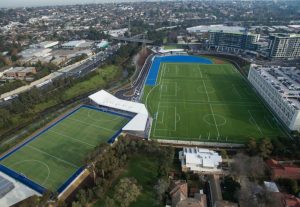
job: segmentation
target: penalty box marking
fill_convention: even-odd
[[[160,89],[161,89],[160,92],[160,98],[165,97],[177,97],[178,93],[178,86],[177,82],[173,82],[167,83],[169,82],[162,81]],[[175,94],[169,94],[169,92],[168,94],[170,87],[172,92],[172,88],[175,88],[174,93]],[[165,90],[163,89],[166,88],[166,92],[164,93]],[[174,85],[174,87],[171,86]]]
[[[157,117],[155,123],[154,130],[154,136],[156,133],[156,131],[173,131],[173,132],[177,131],[177,124],[180,120],[180,115],[178,121],[177,119],[177,107],[175,106],[176,107],[165,106],[161,106],[159,102],[158,108],[157,115]],[[166,116],[165,117],[165,113],[164,109],[162,112],[161,108],[166,108],[167,110],[168,111],[171,107],[174,111],[174,123],[173,128],[166,128],[158,127],[158,122],[159,118],[157,118],[161,115],[158,114],[162,114],[163,118],[162,116],[162,122],[159,122],[163,124],[164,124],[164,120],[163,120]]]

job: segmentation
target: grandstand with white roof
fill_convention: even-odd
[[[147,138],[150,127],[151,119],[145,105],[141,103],[133,102],[125,100],[120,99],[103,90],[100,91],[95,93],[89,96],[89,98],[92,102],[93,104],[102,109],[105,110],[115,111],[119,113],[123,113],[134,117],[121,129],[125,132],[135,135]]]

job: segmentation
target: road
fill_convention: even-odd
[[[141,91],[143,88],[145,80],[148,74],[148,72],[151,66],[151,61],[154,55],[150,55],[146,60],[136,80],[134,80],[130,87],[122,89],[116,92],[115,95],[117,97],[124,100],[128,100],[137,101],[141,92]],[[133,92],[133,94],[131,95],[127,95],[125,94],[130,93]]]

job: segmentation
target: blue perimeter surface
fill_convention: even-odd
[[[164,62],[179,63],[195,63],[206,64],[210,64],[214,63],[210,60],[206,58],[196,56],[180,55],[175,55],[173,56],[163,56],[155,57],[153,61],[146,81],[145,85],[151,86],[155,86],[158,74],[159,73],[160,63]]]
[[[101,109],[93,106],[87,105],[82,105],[65,115],[57,121],[52,124],[41,131],[11,151],[10,151],[0,158],[0,162],[1,161],[8,157],[17,151],[24,146],[40,136],[42,134],[46,132],[46,131],[76,112],[80,109],[83,108],[87,108],[100,111],[103,112],[108,113],[126,118],[126,119],[130,119],[134,118],[131,116],[127,116],[116,112],[104,110]],[[47,189],[42,186],[39,184],[31,180],[9,168],[1,164],[0,165],[0,171],[15,179],[20,182],[41,194],[43,194]],[[58,188],[57,192],[60,193],[65,190],[68,186],[84,169],[84,167],[81,167],[69,178]],[[115,133],[107,142],[111,144],[115,141],[116,137],[121,133],[123,127]]]

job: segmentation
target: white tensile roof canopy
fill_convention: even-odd
[[[146,126],[148,118],[148,112],[144,104],[129,101],[120,99],[112,95],[104,90],[101,90],[89,96],[90,99],[97,104],[100,105],[129,112],[137,114],[136,115],[136,116],[122,128],[122,130],[131,131],[144,131],[146,128]]]

